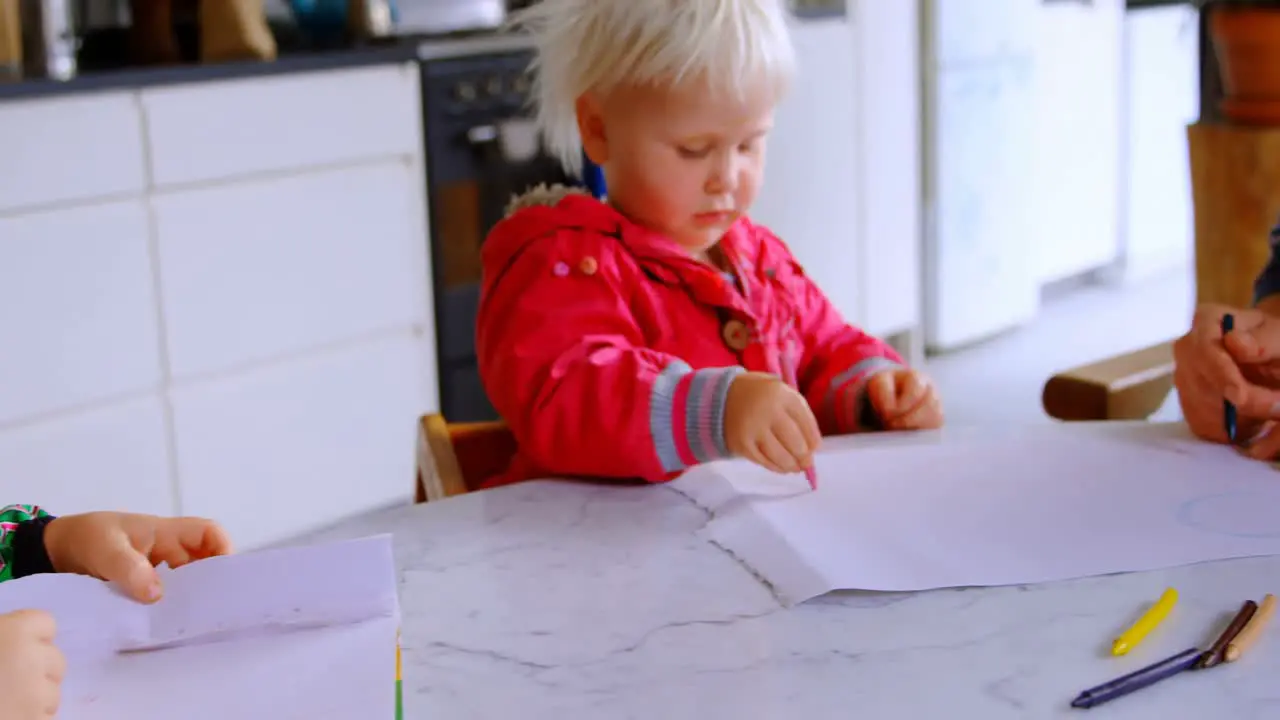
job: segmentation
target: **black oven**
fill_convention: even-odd
[[[532,55],[527,51],[426,60],[421,64],[431,261],[441,412],[449,422],[471,422],[498,418],[479,381],[475,346],[475,325],[481,278],[480,247],[487,233],[499,220],[512,197],[539,183],[570,183],[557,160],[547,154],[533,131],[528,68]]]

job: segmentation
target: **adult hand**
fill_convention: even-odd
[[[161,597],[163,589],[154,567],[162,562],[176,568],[196,560],[232,553],[231,543],[223,528],[211,520],[191,517],[166,518],[148,515],[111,512],[92,512],[86,514],[62,516],[52,521],[45,530],[45,547],[55,570],[88,575],[120,584],[131,597],[143,602],[154,602]]]
[[[1175,373],[1174,380],[1183,414],[1190,429],[1198,436],[1216,442],[1227,442],[1223,412],[1223,399],[1231,401],[1237,407],[1237,440],[1247,441],[1255,437],[1267,421],[1280,418],[1280,319],[1255,309],[1237,309],[1219,305],[1204,305],[1197,309],[1191,329],[1174,344]],[[1276,446],[1267,454],[1269,444],[1257,443],[1250,447],[1251,455],[1271,457],[1280,449],[1280,434],[1276,434]],[[1224,337],[1221,328],[1222,317],[1228,313],[1233,315],[1234,329]]]

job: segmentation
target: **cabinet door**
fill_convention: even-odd
[[[4,488],[0,504],[17,502],[41,504],[56,515],[102,510],[114,510],[165,515],[175,514],[178,510],[172,479],[161,397],[156,394],[0,431],[0,488]]]
[[[250,548],[278,541],[375,509],[412,500],[415,473],[414,452],[418,417],[431,411],[426,343],[420,335],[408,331],[341,349],[320,353],[219,379],[179,385],[171,393],[183,513],[215,517],[226,526],[239,547]]]
[[[141,123],[134,94],[120,92],[16,101],[7,99],[0,107],[0,211],[30,206],[43,206],[61,202],[141,193],[145,185]]]
[[[153,182],[159,187],[358,161],[367,158],[422,154],[418,68],[416,63],[259,77],[142,90],[142,104],[146,113]]]
[[[935,229],[926,254],[926,344],[933,350],[944,351],[989,337],[1031,319],[1037,310],[1039,290],[1032,245],[1037,242],[1030,206],[1032,198],[1029,189],[1033,166],[1030,160],[1030,59],[1015,57],[941,70],[937,79],[934,180]]]
[[[1062,2],[1041,4],[1037,18],[1035,53],[1034,196],[1037,221],[1034,237],[1035,257],[1041,283],[1050,283],[1113,264],[1120,253],[1121,128],[1122,32],[1125,11],[1123,0],[1097,0],[1089,3]]]
[[[141,201],[126,201],[0,218],[0,390],[0,423],[152,390],[161,383],[157,314],[152,266],[148,251],[148,226],[145,208]]]
[[[172,374],[178,379],[227,370],[377,333],[426,326],[429,311],[425,209],[416,164],[390,161],[338,170],[163,194],[154,199],[167,340]]]
[[[849,20],[841,17],[806,19],[794,16],[789,23],[799,66],[797,79],[777,110],[769,145],[766,177],[751,216],[771,229],[787,243],[800,263],[848,321],[860,322],[863,310],[859,273],[858,132],[856,58],[853,27]]]
[[[859,5],[857,49],[861,87],[859,108],[862,137],[860,158],[863,223],[859,237],[863,262],[860,284],[865,298],[864,329],[874,334],[889,334],[918,327],[921,317],[921,275],[922,215],[921,182],[920,21],[917,0],[866,0]]]

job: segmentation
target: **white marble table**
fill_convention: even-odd
[[[663,487],[603,487],[560,482],[536,482],[378,514],[316,536],[330,538],[392,532],[401,576],[405,718],[637,719],[977,719],[1084,716],[1099,718],[1280,718],[1280,628],[1274,627],[1248,657],[1232,665],[1186,674],[1090,711],[1072,710],[1068,704],[1078,691],[1191,646],[1208,644],[1241,601],[1280,590],[1280,559],[1254,559],[1040,586],[953,590],[911,594],[839,593],[784,610],[760,582],[728,555],[694,536],[708,517],[676,491]],[[1178,587],[1182,598],[1171,619],[1126,659],[1107,656],[1110,640],[1168,585]]]

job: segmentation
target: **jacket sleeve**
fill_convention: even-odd
[[[825,295],[792,258],[792,285],[800,333],[805,343],[798,370],[798,385],[812,408],[824,435],[835,435],[873,429],[877,426],[873,413],[868,412],[862,392],[867,379],[876,372],[906,365],[900,355],[885,342],[847,323]]]
[[[15,505],[0,507],[0,582],[31,574],[31,569],[43,569],[48,566],[48,559],[43,546],[43,519],[53,517],[36,505]]]
[[[1280,292],[1280,220],[1271,229],[1269,236],[1269,244],[1270,252],[1268,261],[1256,279],[1254,286],[1254,305]]]
[[[639,276],[610,244],[617,241],[577,231],[564,231],[532,242],[494,278],[486,277],[477,323],[477,350],[481,376],[490,400],[512,430],[522,453],[544,470],[560,475],[642,479],[653,483],[669,480],[691,465],[729,456],[722,426],[728,388],[741,367],[693,369],[679,358],[650,349],[630,307],[628,280]]]

